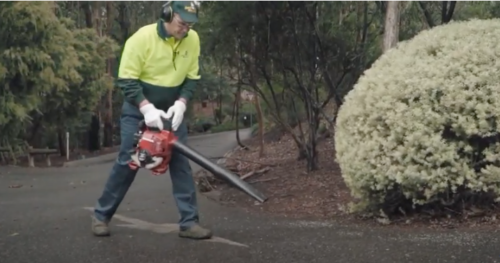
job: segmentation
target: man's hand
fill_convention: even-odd
[[[158,128],[163,131],[163,122],[162,118],[168,119],[167,118],[167,114],[162,110],[157,109],[153,104],[149,103],[145,104],[145,105],[140,107],[140,110],[144,117],[145,122],[148,127]]]
[[[186,103],[182,100],[177,100],[174,104],[174,105],[169,108],[166,114],[166,118],[168,119],[172,117],[173,114],[173,117],[171,121],[173,131],[176,131],[182,122],[184,114],[186,110]]]

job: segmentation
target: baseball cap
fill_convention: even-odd
[[[194,23],[198,22],[198,18],[197,5],[198,4],[193,1],[174,1],[172,4],[172,10],[173,12],[178,14],[183,21],[187,23]]]

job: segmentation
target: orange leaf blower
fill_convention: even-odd
[[[135,141],[134,146],[130,153],[132,158],[129,163],[129,167],[134,170],[141,168],[145,168],[152,171],[153,175],[159,175],[167,172],[173,151],[177,151],[213,174],[217,177],[225,181],[236,188],[260,202],[264,202],[268,199],[263,194],[244,181],[238,176],[219,166],[192,148],[180,142],[170,129],[164,130],[160,130],[147,127],[144,121],[140,121],[138,132],[134,136]]]

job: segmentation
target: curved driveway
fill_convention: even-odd
[[[145,171],[140,172],[112,222],[112,236],[108,238],[96,238],[91,235],[88,207],[92,207],[101,191],[112,163],[106,163],[87,167],[38,169],[0,167],[0,263],[157,263],[232,263],[243,262],[247,263],[334,262],[365,263],[391,262],[500,262],[500,243],[495,233],[480,231],[449,231],[445,232],[429,231],[425,233],[409,230],[398,230],[393,227],[371,229],[364,227],[341,226],[333,223],[300,221],[252,215],[236,209],[223,207],[199,195],[202,223],[213,228],[217,237],[211,242],[181,239],[175,234],[178,217],[171,193],[171,186],[168,176],[153,177]],[[213,157],[220,156],[236,145],[234,131],[216,134],[192,137],[189,144],[206,155]],[[242,138],[249,137],[249,130],[242,130]],[[8,188],[15,185],[23,185],[19,188]]]

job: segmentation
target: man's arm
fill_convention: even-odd
[[[139,107],[143,106],[149,103],[145,98],[139,80],[144,62],[145,58],[145,54],[140,35],[136,33],[129,38],[126,42],[120,59],[120,63],[117,82],[117,85],[122,91],[127,100]]]
[[[196,44],[197,48],[194,52],[190,69],[180,91],[180,96],[179,100],[181,100],[185,102],[186,103],[192,98],[195,91],[198,80],[202,77],[199,74],[199,66],[200,46],[199,39],[197,34],[196,33],[197,46]]]

